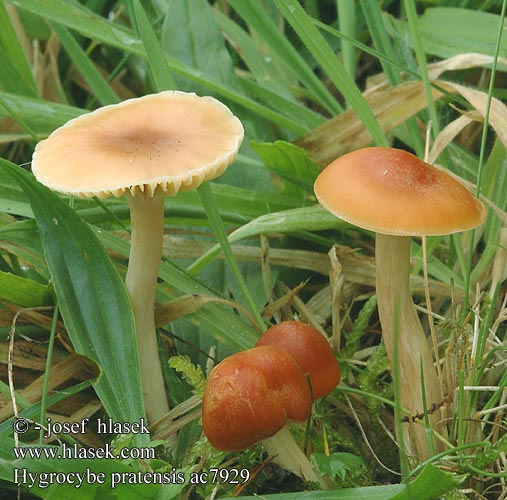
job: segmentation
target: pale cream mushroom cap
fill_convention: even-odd
[[[106,106],[71,120],[37,144],[32,161],[32,171],[39,182],[56,191],[81,197],[98,197],[119,196],[128,191],[133,195],[143,192],[152,197],[157,191],[171,196],[182,190],[194,189],[203,182],[221,175],[234,160],[243,139],[244,131],[241,123],[224,104],[211,97],[200,97],[195,94],[176,91],[167,91],[132,99],[113,105]]]
[[[473,228],[481,224],[484,220],[486,212],[482,202],[472,195],[463,184],[442,170],[426,163],[410,153],[399,149],[380,147],[368,147],[349,153],[337,159],[322,171],[315,182],[314,189],[317,198],[321,205],[336,216],[357,226],[385,234],[415,236],[449,234]]]

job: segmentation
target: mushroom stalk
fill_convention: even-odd
[[[394,343],[396,339],[398,352],[400,400],[401,407],[409,411],[413,415],[424,411],[421,382],[421,364],[424,375],[427,408],[440,401],[440,385],[433,362],[430,347],[412,301],[410,289],[410,248],[411,238],[407,236],[395,236],[376,233],[376,281],[378,308],[384,342],[388,359],[392,368],[394,360]],[[404,443],[408,454],[414,456],[420,461],[430,457],[430,448],[424,427],[420,424],[408,423],[403,426]],[[438,431],[442,430],[439,424],[439,412],[428,415],[431,429]],[[397,335],[395,336],[395,325],[397,325]]]
[[[273,462],[285,469],[297,475],[306,481],[314,482],[318,482],[319,480],[308,459],[296,442],[287,426],[284,426],[281,430],[271,437],[265,439],[261,442],[269,456],[273,457]]]
[[[154,312],[155,298],[155,289],[162,253],[164,222],[164,197],[156,195],[152,197],[144,192],[133,196],[127,195],[130,208],[132,229],[131,236],[131,247],[127,274],[125,283],[131,299],[135,320],[144,401],[148,422],[153,423],[169,411],[169,407],[159,355],[156,333]]]

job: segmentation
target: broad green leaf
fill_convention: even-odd
[[[338,452],[327,455],[323,453],[314,453],[313,457],[317,465],[320,472],[333,478],[340,477],[341,479],[345,479],[348,473],[352,473],[361,468],[366,467],[365,463],[359,456],[348,453]]]
[[[156,480],[153,471],[147,471],[139,470],[134,464],[128,465],[120,460],[108,458],[86,458],[82,459],[52,458],[35,459],[27,457],[16,459],[13,450],[15,446],[14,440],[6,435],[0,435],[0,479],[9,482],[24,482],[29,491],[43,499],[52,500],[88,500],[92,499],[115,500],[155,500],[159,498],[170,500],[177,497],[186,484],[185,472],[181,471],[183,475],[180,485],[175,479],[169,482],[160,475]],[[68,480],[58,480],[50,478],[49,473],[58,474]],[[31,488],[32,480],[27,476],[29,472],[35,480],[35,484]],[[60,452],[61,448],[50,447]],[[26,444],[19,447],[27,449]],[[83,479],[79,482],[78,476]]]
[[[44,305],[49,298],[49,294],[48,287],[33,280],[5,272],[0,271],[0,301],[3,301],[24,307],[39,307]]]
[[[0,165],[10,173],[23,189],[30,200],[40,234],[49,270],[52,277],[55,291],[67,331],[77,352],[88,357],[97,363],[102,371],[96,383],[96,390],[107,412],[116,421],[135,422],[145,414],[141,388],[134,323],[130,304],[126,290],[120,277],[96,236],[86,224],[59,197],[36,182],[26,171],[2,159]],[[142,434],[139,439],[147,439]]]
[[[188,67],[199,71],[203,74],[217,82],[223,83],[233,88],[238,88],[236,76],[230,55],[226,48],[211,6],[207,0],[169,0],[168,7],[162,26],[161,41],[165,53],[183,63]],[[177,77],[179,88],[191,89],[200,95],[205,92],[203,88],[185,78]],[[183,31],[180,26],[186,26]]]
[[[286,211],[269,213],[259,217],[249,223],[242,226],[232,233],[229,237],[230,243],[235,242],[248,237],[271,232],[292,233],[302,231],[319,231],[331,229],[335,229],[348,226],[348,224],[325,210],[319,205],[305,207],[287,210]]]
[[[271,171],[282,178],[285,182],[285,187],[284,194],[290,195],[301,200],[304,205],[304,197],[309,193],[313,193],[313,184],[320,171],[319,167],[310,159],[307,151],[293,144],[281,141],[277,141],[274,143],[251,143],[252,149],[258,153],[261,158]]]
[[[494,54],[500,19],[499,15],[472,9],[453,7],[437,7],[426,9],[418,19],[421,38],[425,52],[439,57],[446,58],[465,53],[480,53],[490,55]],[[400,30],[402,33],[406,33],[408,29],[407,23],[390,18],[394,29]],[[499,57],[507,57],[507,37],[504,36],[501,42]]]

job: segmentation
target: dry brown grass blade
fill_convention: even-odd
[[[462,54],[459,54],[447,59],[428,65],[428,72],[431,79],[438,79],[444,72],[451,71],[456,71],[480,67],[484,67],[492,65],[494,61],[494,56],[477,53],[466,53]],[[503,57],[499,57],[497,61],[497,71],[507,71],[507,59]]]
[[[150,429],[153,433],[153,440],[165,439],[174,434],[188,423],[193,420],[201,416],[201,398],[194,395],[176,406],[160,419],[150,425]]]
[[[492,65],[494,58],[493,56],[477,53],[462,53],[434,63],[428,64],[428,73],[431,81],[439,78],[446,72],[458,71],[477,68],[484,68]],[[390,87],[388,80],[384,72],[368,77],[366,86],[365,95],[376,92],[386,90]],[[507,59],[499,56],[497,68],[498,71],[507,71]],[[410,77],[404,72],[401,73],[403,79],[406,80]]]
[[[486,114],[488,99],[487,93],[455,83],[438,80],[435,83],[450,92],[456,92],[462,95],[480,114],[484,118]],[[489,116],[489,124],[495,131],[502,144],[507,148],[507,106],[498,99],[493,97],[491,101]]]
[[[287,311],[291,308],[290,307],[299,293],[304,287],[306,283],[301,283],[293,289],[288,289],[286,293],[281,297],[276,300],[265,308],[262,314],[263,318],[268,319],[272,317],[276,312],[284,310]],[[289,314],[282,314],[280,315],[285,319]]]
[[[37,342],[26,340],[16,340],[12,356],[14,369],[18,368],[38,372],[44,372],[47,354],[47,345]],[[0,345],[0,364],[3,372],[3,365],[7,366],[8,358],[9,342],[2,342]],[[62,350],[54,349],[52,358],[53,362],[60,362],[67,356]]]
[[[336,246],[337,256],[340,261],[345,280],[344,287],[344,294],[346,299],[351,298],[357,290],[357,285],[375,288],[375,263],[372,257],[365,256],[348,247],[342,246]],[[303,269],[316,272],[324,276],[328,276],[331,269],[330,265],[329,256],[324,253],[310,251],[275,248],[270,247],[269,252],[270,265],[285,266],[298,269]],[[212,245],[208,243],[173,237],[164,237],[165,254],[171,258],[192,258],[200,256],[209,249]],[[262,257],[262,252],[259,247],[249,246],[233,245],[232,249],[235,256],[239,261],[259,262]],[[449,298],[449,286],[436,280],[429,279],[430,294],[434,297],[444,297]],[[421,277],[412,276],[412,284],[415,294],[424,295],[424,287]],[[460,291],[456,295],[460,299]]]
[[[345,278],[343,273],[343,269],[335,247],[332,247],[328,253],[330,264],[330,286],[332,302],[332,347],[335,352],[339,352],[341,342],[342,318],[341,318],[344,306],[344,282]]]
[[[194,312],[207,303],[213,302],[217,303],[221,303],[233,308],[244,314],[247,319],[256,327],[257,323],[248,310],[238,303],[217,297],[201,295],[185,295],[172,300],[164,304],[157,306],[155,312],[155,320],[157,328]]]
[[[356,114],[351,110],[347,110],[306,134],[295,141],[297,145],[308,150],[312,159],[321,166],[325,166],[338,157],[349,151],[370,145],[371,137]],[[377,86],[375,92],[370,90],[365,93],[365,97],[378,120],[384,132],[389,133],[408,119],[426,107],[427,103],[423,85],[421,81],[410,81],[392,88],[381,90],[382,86]],[[436,79],[434,83],[444,90],[450,93],[458,93],[470,103],[484,119],[488,98],[485,92],[451,82]],[[507,148],[507,108],[500,100],[493,98],[491,103],[489,122],[502,142]],[[432,87],[432,95],[435,102],[443,97],[444,93]]]
[[[18,324],[22,320],[41,327],[49,332],[51,329],[52,318],[42,313],[41,311],[53,311],[53,307],[24,308],[13,304],[3,303],[12,313],[8,323],[11,324],[15,314],[19,313]],[[67,335],[63,322],[59,320],[56,327],[56,335]]]
[[[462,130],[475,121],[483,121],[478,112],[471,112],[462,115],[458,118],[450,123],[439,133],[434,142],[428,155],[427,162],[433,164],[446,147],[451,143]]]
[[[371,144],[371,136],[353,109],[349,109],[294,141],[297,145],[308,150],[312,159],[321,166],[325,166],[338,157],[348,152]],[[388,133],[427,106],[426,98],[422,84],[418,81],[411,81],[386,90],[380,90],[373,93],[369,92],[365,98],[376,117],[383,131]],[[442,93],[432,88],[433,100],[439,100]]]
[[[156,325],[159,327],[169,323],[194,312],[205,304],[217,299],[213,298],[215,297],[200,295],[184,295],[161,305],[156,307],[155,316]]]
[[[328,334],[321,324],[319,320],[313,313],[311,309],[296,295],[294,295],[293,300],[288,306],[292,306],[296,312],[294,318],[287,312],[284,319],[291,319],[302,320],[312,326],[321,333],[324,337],[328,338]],[[288,294],[292,292],[290,288],[282,282],[280,285],[282,290]],[[328,292],[330,291],[326,289]]]
[[[492,298],[498,285],[504,282],[507,278],[507,228],[502,227],[499,232],[499,238],[498,245],[493,262],[491,276],[490,292],[489,293],[491,298]]]
[[[329,264],[327,256],[321,253],[303,250],[281,249],[269,247],[269,261],[270,265],[283,266],[298,269],[303,269],[316,272],[322,275],[327,275],[329,271]],[[164,254],[172,259],[195,258],[199,257],[213,246],[211,243],[183,238],[168,236],[164,236]],[[258,246],[235,245],[230,246],[235,256],[238,260],[245,262],[261,262],[263,257],[263,250]],[[221,252],[217,258],[224,258]]]
[[[73,355],[67,356],[62,360],[52,366],[49,378],[48,390],[52,391],[71,382],[73,379],[82,380],[87,380],[95,378],[99,375],[99,369],[92,361],[85,357],[74,353]],[[40,400],[45,376],[43,373],[29,384],[29,385],[19,392],[23,396],[32,403]],[[5,404],[0,410],[0,422],[12,416],[13,412],[12,404]]]

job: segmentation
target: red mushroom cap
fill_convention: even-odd
[[[228,451],[241,450],[277,433],[285,424],[287,420],[302,422],[309,417],[311,409],[311,397],[306,377],[293,357],[283,350],[272,346],[264,346],[237,353],[225,359],[213,368],[209,376],[202,404],[202,417],[203,429],[211,444],[219,450]]]
[[[256,346],[269,345],[283,349],[294,357],[304,372],[309,374],[311,382],[313,399],[318,399],[326,395],[334,389],[340,380],[340,368],[337,360],[326,338],[318,331],[310,325],[296,321],[285,321],[271,327],[261,336]]]

